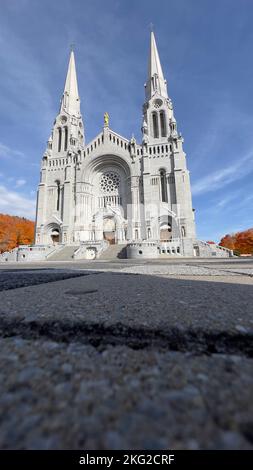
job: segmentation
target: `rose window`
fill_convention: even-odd
[[[116,173],[112,171],[108,171],[101,176],[100,181],[100,188],[103,193],[111,194],[117,192],[120,184],[120,176]]]

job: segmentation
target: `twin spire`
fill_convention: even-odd
[[[65,112],[70,115],[73,115],[80,118],[80,100],[78,91],[77,76],[76,72],[75,59],[73,50],[71,50],[67,74],[65,84],[64,90],[61,102],[61,106],[60,110]]]
[[[156,43],[155,36],[153,31],[151,31],[150,52],[148,70],[148,77],[146,85],[146,97],[147,101],[151,99],[154,94],[157,93],[163,97],[168,99],[167,88],[167,84],[165,79],[163,73],[160,60]]]
[[[146,99],[150,100],[155,93],[157,93],[166,99],[168,97],[166,80],[164,78],[156,43],[156,42],[153,30],[151,33],[150,51],[148,71],[148,77],[146,85]],[[70,56],[64,91],[61,102],[60,112],[64,111],[68,114],[78,117],[80,116],[80,100],[78,90],[77,78],[74,53],[72,49]]]

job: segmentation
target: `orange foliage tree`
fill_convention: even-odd
[[[24,218],[4,214],[0,214],[0,253],[11,250],[19,245],[24,245],[33,243],[34,237],[34,222],[31,221]]]
[[[220,244],[220,245],[238,252],[241,254],[253,254],[253,228],[251,228],[247,230],[242,232],[238,232],[232,235],[227,234],[226,236],[221,239]]]

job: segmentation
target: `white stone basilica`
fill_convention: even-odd
[[[228,250],[196,240],[194,213],[192,202],[190,182],[183,145],[183,138],[178,132],[171,99],[169,98],[156,44],[154,33],[152,31],[147,81],[145,85],[145,101],[143,107],[142,141],[139,145],[133,136],[129,141],[109,128],[109,116],[105,112],[103,129],[92,141],[86,144],[84,126],[81,113],[74,54],[71,52],[65,85],[59,112],[55,120],[41,164],[41,174],[37,198],[35,246],[28,252],[26,248],[19,250],[19,258],[32,258],[45,257],[52,252],[62,252],[62,260],[69,252],[73,258],[103,258],[113,244],[118,246],[116,254],[124,247],[127,257],[189,256],[228,256]]]

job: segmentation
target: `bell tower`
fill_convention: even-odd
[[[158,52],[155,37],[153,31],[151,33],[150,50],[147,81],[145,85],[145,97],[146,99],[143,108],[143,122],[142,131],[146,139],[149,143],[166,142],[172,131],[176,130],[176,122],[173,113],[172,103],[167,92],[167,83],[164,77]]]
[[[54,124],[52,135],[51,137],[52,141],[52,150],[56,155],[59,154],[63,155],[70,150],[74,151],[84,147],[84,133],[83,122],[80,110],[80,101],[78,89],[76,70],[74,53],[72,49],[70,56],[67,74],[63,94],[61,100],[59,113]]]
[[[80,110],[80,101],[77,80],[74,52],[71,50],[63,94],[61,99],[59,112],[54,122],[52,131],[47,143],[47,147],[42,159],[40,175],[40,181],[37,194],[36,233],[36,244],[50,244],[55,242],[68,244],[73,241],[73,231],[75,207],[75,177],[76,171],[81,159],[81,154],[84,148],[84,129],[83,122]]]
[[[183,137],[177,132],[177,124],[174,114],[173,105],[167,91],[167,83],[164,76],[153,30],[151,34],[147,81],[145,85],[145,102],[143,106],[142,138],[143,158],[143,201],[145,208],[145,215],[146,237],[155,240],[178,238],[182,241],[182,253],[187,251],[187,255],[191,255],[192,244],[191,240],[195,239],[195,229],[194,214],[192,208],[192,203],[189,173],[186,162],[186,156],[183,149]]]

